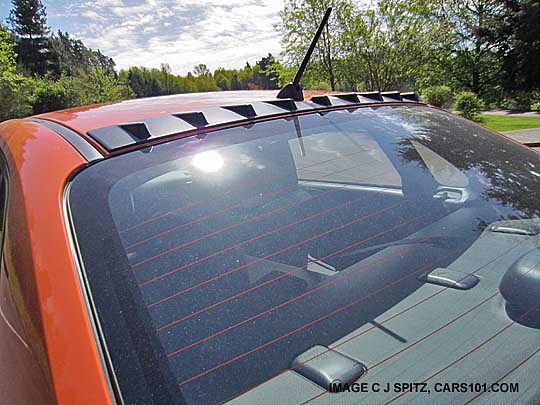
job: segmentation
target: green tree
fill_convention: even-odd
[[[487,94],[496,84],[501,64],[496,52],[494,44],[487,39],[487,34],[492,28],[492,21],[497,18],[503,11],[499,0],[447,0],[436,4],[435,13],[438,20],[437,30],[439,31],[441,40],[437,48],[432,54],[436,64],[462,89],[470,91],[481,96]]]
[[[48,61],[48,51],[46,38],[49,32],[49,28],[47,27],[46,12],[45,8],[40,0],[12,0],[12,8],[8,20],[12,30],[18,37],[18,44],[17,49],[20,60],[26,68],[31,72],[37,73],[42,75],[46,73]]]
[[[291,82],[292,82],[296,72],[296,67],[283,63],[279,60],[277,60],[267,69],[273,72],[277,75],[278,79],[278,87],[282,87]]]
[[[353,8],[351,0],[286,0],[283,9],[280,13],[281,22],[278,26],[282,34],[282,42],[284,49],[284,62],[289,65],[299,65],[305,54],[327,8],[332,6],[334,10],[326,27],[323,31],[313,55],[311,62],[306,72],[306,82],[314,77],[316,81],[325,80],[329,83],[332,90],[337,89],[339,76],[337,62],[340,57],[342,25],[339,16],[347,13],[347,9]]]
[[[69,108],[91,104],[93,102],[93,98],[92,94],[94,90],[91,86],[86,76],[71,76],[63,74],[57,82],[65,91],[65,99],[66,107]]]
[[[263,58],[255,64],[259,67],[259,79],[258,84],[264,89],[278,89],[279,79],[278,73],[272,68],[276,62],[275,58],[272,54],[268,54],[268,56]]]
[[[10,36],[7,28],[0,24],[0,80],[6,80],[14,74],[16,69],[16,54],[14,48],[14,44],[10,40]]]
[[[63,109],[69,107],[67,103],[66,90],[61,84],[47,80],[39,80],[34,83],[33,87],[34,89],[31,97],[32,113],[37,114]]]
[[[63,75],[57,82],[65,91],[66,107],[73,107],[121,100],[126,99],[135,98],[136,94],[127,83],[125,74],[120,74],[118,78],[103,69],[94,69],[87,75],[73,76]]]
[[[204,64],[199,64],[193,67],[193,74],[196,76],[204,76],[211,77],[211,73],[208,67]]]
[[[17,56],[14,49],[14,45],[10,40],[10,35],[6,27],[0,24],[0,121],[26,115],[31,112],[31,107],[28,101],[29,89],[28,80],[16,72],[16,60]]]
[[[41,1],[42,0],[12,0],[12,8],[7,22],[11,25],[13,31],[20,37],[32,39],[37,38],[42,38],[47,36],[49,30],[47,26],[46,10]]]
[[[540,56],[540,2],[536,0],[498,0],[498,6],[503,10],[491,18],[492,29],[483,33],[485,38],[493,44],[502,60],[502,79],[501,84],[506,90],[527,92],[540,91],[540,70],[539,66]]]
[[[238,78],[238,74],[236,73],[234,73],[231,78],[231,84],[230,89],[233,90],[239,90],[241,89],[240,84]]]
[[[341,38],[345,53],[341,60],[341,70],[347,86],[355,90],[381,90],[406,89],[413,86],[417,73],[429,59],[431,50],[436,42],[437,37],[433,28],[429,5],[425,1],[380,0],[375,6],[361,9],[348,8],[341,13],[340,17],[344,31]]]
[[[127,83],[122,83],[115,77],[103,69],[97,68],[91,71],[88,77],[89,84],[93,90],[92,99],[88,100],[90,104],[97,103],[101,103],[120,100],[124,99],[133,98],[134,94],[132,90]]]
[[[172,73],[170,65],[166,64],[167,63],[162,63],[160,68],[161,72],[160,79],[163,88],[162,92],[167,95],[169,94],[173,94],[172,91]]]
[[[58,79],[62,74],[73,75],[80,75],[89,74],[92,69],[98,68],[103,69],[110,74],[115,75],[115,64],[112,58],[106,56],[99,51],[95,51],[86,47],[83,42],[72,37],[66,32],[58,31],[57,35],[53,35],[47,39],[48,45],[50,52],[48,72]]]
[[[231,77],[226,69],[222,68],[217,68],[214,72],[213,76],[216,84],[221,90],[230,90],[231,88]]]
[[[163,72],[156,69],[151,70],[143,67],[133,67],[128,69],[127,78],[127,82],[135,93],[137,97],[144,97],[157,96],[163,94],[160,81]]]
[[[435,106],[448,108],[450,106],[453,98],[452,90],[447,86],[433,86],[425,89],[422,93],[422,99],[427,103]]]

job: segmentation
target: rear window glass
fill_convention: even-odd
[[[534,194],[539,187],[540,160],[537,155],[466,121],[427,107],[383,106],[280,119],[227,129],[179,140],[128,153],[94,164],[77,175],[70,186],[69,207],[89,289],[123,398],[128,403],[165,403],[214,404],[236,397],[291,369],[295,359],[315,346],[332,347],[343,338],[376,323],[377,319],[427,287],[442,288],[426,281],[427,273],[449,267],[463,254],[480,257],[470,250],[490,225],[498,221],[537,218],[538,212]],[[376,330],[392,341],[380,349],[387,353],[422,337],[421,328],[404,339],[390,339],[393,332],[381,327]],[[462,296],[480,300],[487,284],[482,282]],[[486,260],[470,261],[461,274],[474,273]],[[426,313],[417,317],[435,316],[445,308],[424,306]]]

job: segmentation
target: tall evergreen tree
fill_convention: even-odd
[[[277,62],[272,54],[268,54],[268,56],[263,58],[256,63],[260,67],[261,84],[262,89],[278,89],[278,84],[279,78],[277,73],[272,70],[272,66]]]
[[[491,21],[501,15],[502,8],[497,0],[479,0],[475,1],[463,0],[449,0],[442,3],[441,10],[449,29],[444,35],[450,39],[446,44],[446,49],[449,57],[442,62],[447,65],[454,77],[464,88],[482,96],[495,84],[499,71],[500,61],[497,57],[494,46],[484,37],[491,29]]]
[[[502,72],[502,86],[506,89],[512,91],[540,91],[540,0],[497,0],[505,11],[492,20],[492,30],[486,34],[497,47],[497,50],[503,61]]]
[[[19,37],[33,39],[42,38],[48,35],[49,31],[47,24],[46,11],[45,7],[40,0],[12,0],[12,8],[8,20],[13,32],[15,32]]]
[[[88,74],[94,69],[104,69],[110,75],[116,76],[114,61],[99,50],[95,51],[85,46],[83,42],[72,37],[66,32],[58,31],[58,33],[47,38],[47,42],[50,53],[48,71],[53,77],[59,77],[62,73],[71,76]]]
[[[41,0],[12,0],[12,7],[8,20],[11,29],[18,37],[17,51],[19,55],[19,60],[28,71],[44,75],[47,70],[48,59],[47,36],[49,33],[49,28],[47,27],[46,10]]]

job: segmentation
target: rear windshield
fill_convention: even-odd
[[[537,195],[540,177],[539,155],[467,121],[428,107],[380,106],[277,119],[168,142],[108,159],[86,168],[73,179],[68,196],[71,218],[89,290],[123,400],[129,403],[164,403],[215,404],[275,383],[275,395],[287,395],[276,379],[293,372],[308,380],[294,361],[316,347],[331,348],[372,367],[394,353],[393,360],[408,382],[413,368],[420,380],[459,357],[457,349],[421,366],[399,357],[398,353],[442,324],[493,295],[500,301],[499,283],[507,268],[524,253],[510,251],[530,240],[538,212]],[[489,337],[488,323],[479,322],[462,328],[437,331],[437,337],[447,342]],[[421,341],[410,349],[422,357],[432,354]],[[325,390],[311,380],[307,395]],[[454,288],[459,279],[476,284],[465,289]],[[381,325],[392,315],[408,322]],[[493,249],[478,246],[486,234]],[[518,352],[506,365],[508,369],[520,360]],[[502,257],[508,262],[494,270],[493,264]],[[488,302],[478,313],[495,311]],[[401,315],[396,311],[406,304],[411,308]],[[502,305],[500,320],[510,320]],[[461,371],[465,363],[452,366]]]

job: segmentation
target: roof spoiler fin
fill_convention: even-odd
[[[328,7],[320,24],[301,64],[295,75],[293,82],[286,85],[280,90],[277,96],[278,99],[290,98],[295,101],[303,101],[304,99],[302,88],[300,82],[312,54],[325,26],[327,23],[333,7]]]

